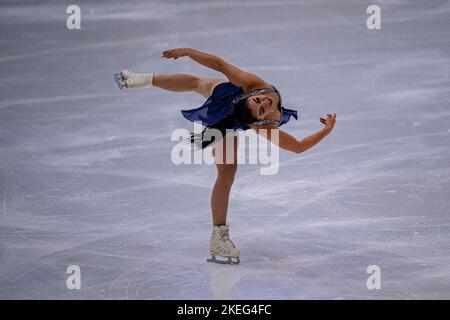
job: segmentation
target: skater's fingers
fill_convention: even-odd
[[[175,55],[180,51],[177,49],[169,49],[171,50],[167,50],[163,52],[163,54],[170,55]]]
[[[174,52],[170,51],[165,51],[164,53],[163,51],[163,56],[169,57],[173,55]]]
[[[177,49],[173,50],[171,50],[163,52],[163,56],[161,57],[164,57],[168,59],[172,59],[170,58],[176,59],[182,56],[181,52]]]

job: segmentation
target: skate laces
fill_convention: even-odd
[[[229,230],[227,229],[221,229],[220,231],[220,235],[224,240],[228,240],[230,239],[229,236]]]
[[[231,240],[229,235],[229,231],[228,230],[221,232],[221,237],[224,242],[227,243],[231,244],[233,248],[234,247],[235,247],[234,243]]]

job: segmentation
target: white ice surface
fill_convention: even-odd
[[[292,1],[78,1],[82,10],[82,31],[68,31],[65,26],[65,2],[55,1],[0,2],[0,298],[115,299],[283,299],[393,299],[450,299],[450,1],[366,1],[362,0]],[[175,47],[192,47],[218,54],[236,65],[257,73],[280,89],[286,105],[300,110],[300,117],[283,128],[300,139],[320,128],[319,117],[334,111],[339,117],[334,133],[313,149],[302,155],[282,153],[280,172],[274,176],[260,176],[258,166],[240,166],[232,193],[229,217],[233,241],[240,247],[242,264],[236,267],[206,264],[211,227],[209,199],[215,176],[214,166],[175,166],[170,160],[170,133],[177,128],[193,128],[182,116],[179,109],[201,105],[203,98],[193,93],[171,93],[160,90],[118,91],[110,75],[123,68],[160,73],[191,73],[203,76],[219,75],[187,59],[168,61],[160,58],[161,51]],[[366,27],[366,7],[378,3],[382,9],[382,31],[369,31]],[[67,265],[80,265],[82,289],[70,291],[65,286]],[[381,290],[366,289],[366,267],[374,264],[381,267]]]

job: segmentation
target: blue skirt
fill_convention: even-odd
[[[238,95],[243,94],[243,89],[234,85],[230,82],[224,82],[215,87],[211,96],[207,99],[203,105],[195,109],[181,110],[184,117],[188,120],[194,122],[200,122],[205,126],[211,126],[234,114],[234,106],[231,101]],[[280,126],[288,122],[291,116],[298,120],[297,111],[295,110],[287,109],[282,106],[282,113],[283,117]],[[246,130],[250,128],[248,126],[237,121],[235,121],[234,131],[235,130],[239,129]]]

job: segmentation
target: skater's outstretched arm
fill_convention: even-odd
[[[203,52],[190,48],[178,48],[169,50],[163,52],[162,56],[169,59],[171,58],[176,59],[180,57],[187,56],[198,63],[222,73],[235,85],[244,88],[245,91],[255,88],[270,87],[264,80],[255,74],[244,71],[233,65],[228,63],[223,59],[215,55]]]
[[[301,140],[297,140],[296,138],[289,134],[281,130],[274,126],[254,127],[253,128],[256,132],[273,143],[277,145],[281,148],[289,151],[297,153],[301,153],[313,147],[332,131],[335,124],[336,114],[329,114],[326,119],[321,118],[320,120],[325,126],[323,129]],[[276,137],[273,130],[278,130],[278,140]],[[267,130],[260,130],[265,129]]]

